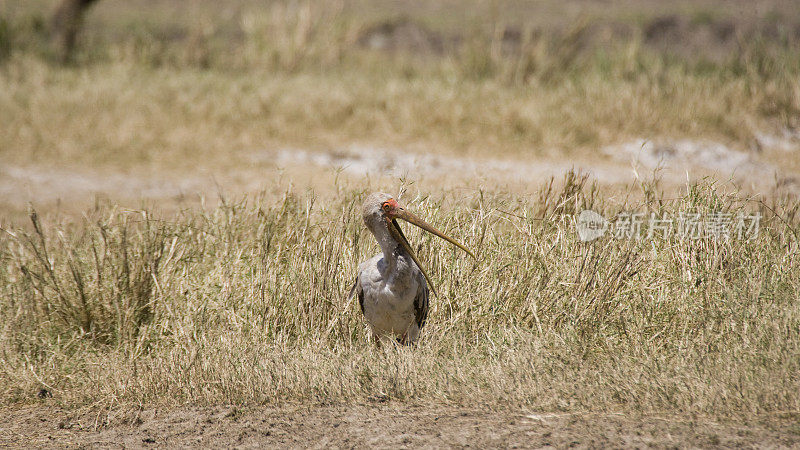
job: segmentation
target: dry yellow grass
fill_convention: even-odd
[[[321,198],[282,190],[285,183],[265,179],[269,195],[166,214],[101,203],[81,219],[46,214],[31,223],[10,225],[3,211],[0,234],[0,393],[6,404],[32,403],[43,388],[64,406],[361,402],[376,396],[409,402],[532,407],[549,410],[695,413],[721,417],[766,417],[800,410],[800,318],[797,199],[774,194],[750,201],[709,181],[669,201],[655,185],[637,185],[634,192],[598,193],[571,176],[555,192],[531,182],[519,193],[505,193],[495,187],[440,193],[436,184],[423,188],[406,202],[481,255],[475,263],[412,233],[440,291],[420,345],[377,352],[370,346],[356,305],[345,299],[358,262],[376,251],[355,212],[366,183],[331,183]],[[360,143],[418,151],[487,156],[595,158],[599,147],[644,137],[706,137],[748,150],[757,131],[792,129],[800,116],[799,54],[794,34],[775,39],[757,32],[723,42],[716,51],[690,59],[661,49],[646,36],[652,17],[622,19],[628,33],[594,46],[607,29],[572,14],[562,23],[515,23],[514,3],[498,3],[490,21],[477,14],[465,28],[439,20],[442,8],[414,3],[407,22],[351,2],[333,6],[317,2],[229,3],[232,12],[215,16],[209,2],[192,3],[204,13],[180,15],[170,3],[158,2],[151,15],[106,0],[90,19],[82,51],[72,66],[54,66],[43,47],[40,2],[3,4],[14,11],[0,22],[0,156],[5,164],[84,167],[135,174],[155,172],[176,177],[209,168],[252,166],[251,152],[282,147],[338,148]],[[661,213],[759,210],[765,218],[756,240],[657,240],[578,242],[569,218],[586,206],[610,215],[628,208]],[[371,26],[408,22],[443,39],[442,49],[392,52],[367,48],[360,39]],[[683,4],[659,14],[684,13],[688,29],[726,23],[729,15],[701,14]],[[776,165],[797,170],[799,162],[787,152],[763,155]],[[503,36],[539,30],[509,46]],[[747,16],[757,24],[778,22]],[[785,2],[767,3],[782,12]]]
[[[694,413],[719,417],[768,417],[800,408],[798,377],[800,314],[796,203],[765,204],[720,194],[709,186],[696,186],[678,200],[660,202],[652,186],[644,186],[650,202],[626,205],[606,202],[575,177],[567,177],[561,191],[543,189],[534,200],[483,191],[457,197],[421,195],[407,200],[411,207],[475,249],[479,261],[473,262],[412,232],[440,290],[419,346],[378,351],[370,344],[356,303],[346,299],[358,262],[376,251],[356,212],[363,191],[343,190],[333,200],[287,193],[283,201],[270,203],[253,199],[208,210],[189,210],[174,220],[158,220],[152,213],[101,208],[80,222],[61,224],[36,218],[34,230],[5,229],[0,236],[0,311],[3,317],[0,379],[5,402],[29,402],[43,387],[64,405],[194,404],[323,403],[361,402],[378,395],[401,401],[496,407],[527,406],[548,410]],[[611,217],[617,211],[635,209],[662,214],[693,210],[704,213],[758,211],[765,216],[755,239],[661,239],[577,241],[571,215],[589,206]]]

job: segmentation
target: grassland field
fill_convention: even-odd
[[[140,447],[157,434],[165,445],[236,445],[333,445],[337,446],[484,445],[642,445],[800,445],[800,270],[798,252],[800,225],[800,13],[793,1],[496,1],[370,2],[102,0],[89,12],[73,60],[60,65],[48,47],[47,26],[55,1],[0,2],[0,404],[8,416],[0,443],[51,446],[105,445],[124,440],[119,427],[145,428],[158,419],[161,425],[129,444]],[[413,230],[406,230],[439,289],[422,339],[416,347],[374,349],[356,303],[347,297],[358,263],[378,251],[359,214],[362,197],[373,190],[389,191],[425,218],[476,251],[475,262]],[[761,217],[760,228],[754,235],[687,239],[675,235],[580,242],[573,220],[585,208],[609,217],[632,211],[674,218],[687,211]],[[232,424],[220,440],[186,440],[166,426],[174,410],[189,429]],[[411,419],[414,415],[448,424],[439,438]],[[366,420],[388,427],[383,437],[356,425]],[[291,421],[309,425],[293,439]],[[331,420],[347,424],[337,432],[329,427]],[[465,417],[476,423],[472,442]],[[106,434],[79,435],[85,428]]]

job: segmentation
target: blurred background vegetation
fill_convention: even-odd
[[[376,149],[389,149],[388,167],[393,154],[434,154],[443,158],[505,158],[512,166],[520,161],[555,167],[612,167],[604,182],[630,169],[630,158],[615,146],[639,142],[686,140],[690,152],[696,142],[720,143],[719,149],[686,159],[693,176],[705,176],[702,158],[713,160],[720,178],[735,178],[740,187],[765,182],[800,190],[800,34],[800,11],[791,0],[702,0],[665,2],[654,0],[429,1],[349,0],[329,1],[171,0],[8,0],[0,4],[0,156],[5,164],[0,191],[19,194],[0,197],[0,209],[25,217],[26,201],[73,203],[100,190],[111,198],[183,196],[190,189],[209,191],[209,178],[237,193],[253,192],[275,179],[327,189],[334,177],[329,169],[300,158],[276,162],[281,154],[297,149],[335,161],[363,160]],[[65,4],[88,4],[71,52],[64,31]],[[653,160],[672,155],[678,161],[683,150],[655,145]],[[664,180],[680,186],[686,181],[686,170],[680,168]],[[457,160],[450,172],[465,179],[464,160]],[[166,194],[157,187],[170,182],[179,187]],[[441,177],[432,177],[428,186],[442,186]]]
[[[798,128],[800,97],[797,78],[800,68],[800,13],[794,2],[775,0],[745,1],[706,0],[663,2],[653,0],[603,1],[574,0],[566,1],[370,1],[342,0],[329,2],[232,0],[179,2],[166,0],[100,1],[10,0],[0,5],[0,55],[7,84],[9,68],[29,57],[81,67],[115,64],[165,71],[199,71],[237,77],[249,74],[259,77],[307,76],[311,84],[323,77],[381,86],[353,101],[330,98],[319,115],[333,123],[309,124],[309,117],[300,117],[306,130],[329,130],[348,123],[363,110],[391,109],[383,95],[393,85],[407,97],[427,96],[414,81],[444,89],[457,84],[497,96],[531,95],[530,90],[562,92],[553,103],[565,96],[578,96],[599,107],[576,105],[587,110],[561,114],[560,121],[570,122],[559,138],[549,138],[543,126],[558,127],[523,109],[493,124],[500,143],[522,141],[532,147],[585,147],[636,134],[704,134],[747,145],[756,128]],[[90,6],[73,52],[66,51],[64,3],[86,3]],[[650,112],[627,104],[633,117],[623,117],[625,110],[600,93],[624,94],[633,90],[632,97],[655,97]],[[448,109],[461,122],[486,120],[476,113],[459,114],[458,109],[492,106],[477,95]],[[683,97],[722,98],[726,103],[699,113]],[[411,117],[422,122],[415,134],[440,134],[453,126]],[[457,137],[463,130],[456,123],[454,133],[444,133],[446,147],[469,146]],[[351,130],[346,139],[363,135],[382,136],[371,127]],[[271,112],[293,114],[268,101]],[[689,120],[679,120],[686,115],[699,114]]]
[[[589,167],[630,165],[626,156],[614,159],[615,145],[663,140],[721,143],[721,151],[703,157],[719,160],[725,178],[745,173],[735,160],[765,169],[737,180],[740,185],[775,177],[776,183],[800,189],[800,67],[800,12],[792,0],[703,0],[664,2],[653,0],[431,1],[299,1],[201,0],[186,2],[163,0],[9,0],[0,4],[0,131],[0,158],[31,180],[31,166],[54,165],[69,171],[91,168],[107,179],[122,169],[126,178],[143,179],[148,173],[181,181],[205,168],[225,184],[254,166],[275,178],[277,153],[282,149],[321,151],[336,155],[353,147],[470,158],[495,157]],[[65,4],[88,4],[83,20],[66,21]],[[65,23],[82,24],[72,47]],[[302,160],[293,162],[307,178],[312,171]],[[246,181],[239,190],[252,192],[255,181]],[[681,151],[667,148],[652,157]],[[681,173],[671,181],[684,183]]]
[[[127,60],[156,67],[163,66],[226,69],[262,68],[279,71],[339,68],[383,56],[382,65],[392,62],[405,68],[404,75],[412,77],[420,66],[447,60],[467,76],[476,78],[497,77],[510,83],[562,75],[565,68],[575,72],[596,64],[609,70],[609,59],[622,48],[633,65],[622,68],[634,73],[645,56],[674,64],[682,61],[686,69],[700,74],[726,70],[734,74],[750,70],[773,76],[782,68],[797,68],[791,59],[781,60],[800,41],[800,14],[792,1],[768,0],[752,1],[688,0],[664,3],[653,0],[601,1],[584,0],[523,2],[519,1],[373,1],[341,0],[329,2],[227,0],[221,2],[153,0],[123,2],[116,0],[36,0],[4,2],[0,9],[2,15],[0,45],[5,59],[13,52],[31,52],[64,57],[62,36],[83,7],[87,13],[78,48],[71,59],[77,64]],[[48,51],[47,40],[55,39]]]

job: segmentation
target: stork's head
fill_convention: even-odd
[[[363,218],[366,225],[373,233],[377,227],[387,228],[387,223],[395,220],[403,209],[391,195],[384,193],[373,193],[366,198],[363,204]]]
[[[409,243],[403,234],[396,219],[401,219],[419,227],[451,243],[464,251],[474,258],[476,257],[464,246],[454,239],[446,235],[401,206],[391,195],[384,193],[373,193],[366,198],[363,205],[363,219],[368,229],[380,239],[379,235],[386,229],[393,240],[402,246],[411,257],[423,273],[432,289],[432,283]]]

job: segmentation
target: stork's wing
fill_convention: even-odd
[[[362,314],[364,314],[364,293],[363,288],[361,285],[360,280],[357,280],[357,282],[356,289],[360,307]]]
[[[422,273],[418,273],[418,289],[417,294],[414,299],[415,321],[419,328],[422,329],[427,319],[429,307],[429,290],[425,279]]]
[[[360,308],[363,315],[364,311],[364,295],[363,288],[360,282],[360,276],[357,276],[353,285],[348,295],[348,300],[352,298],[353,294],[356,293],[358,297]]]

